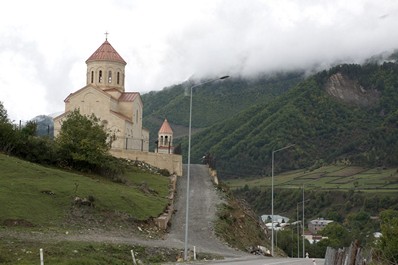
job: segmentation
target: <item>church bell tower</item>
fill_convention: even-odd
[[[165,119],[158,133],[157,150],[158,153],[171,154],[174,152],[173,141],[173,130],[172,130],[170,125],[167,120],[168,119]]]

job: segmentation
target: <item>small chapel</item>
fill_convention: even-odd
[[[106,129],[115,139],[112,143],[111,150],[131,150],[145,152],[149,152],[149,131],[142,127],[143,103],[139,92],[125,92],[125,70],[126,62],[112,46],[108,41],[106,36],[105,42],[86,60],[87,67],[86,76],[86,85],[80,89],[67,96],[65,100],[65,112],[54,118],[54,135],[56,138],[60,131],[63,119],[73,110],[78,109],[82,115],[89,115],[93,114],[100,119]]]

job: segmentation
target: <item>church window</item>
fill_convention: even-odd
[[[112,83],[112,73],[110,70],[108,73],[108,83]]]
[[[99,73],[99,80],[98,80],[100,84],[102,81],[102,70],[100,70]]]
[[[120,72],[117,72],[117,83],[119,86],[120,80]]]
[[[94,71],[91,71],[91,83],[95,82],[94,81]]]
[[[138,110],[136,110],[136,122],[138,125]]]

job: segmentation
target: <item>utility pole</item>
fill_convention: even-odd
[[[303,201],[303,224],[302,222],[303,230],[302,234],[303,238],[302,240],[303,248],[303,258],[305,258],[305,236],[304,232],[305,226],[305,206],[304,189],[304,183],[303,186],[303,199],[302,197]]]

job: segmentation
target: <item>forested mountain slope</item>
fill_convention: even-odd
[[[193,102],[192,125],[195,131],[208,127],[231,117],[255,104],[260,103],[269,102],[277,96],[282,94],[305,78],[302,72],[295,73],[266,75],[251,79],[244,79],[235,77],[210,83],[195,88],[193,92]],[[186,82],[182,84],[163,89],[162,91],[152,92],[142,95],[144,106],[144,126],[150,130],[150,138],[154,142],[157,137],[157,133],[162,123],[164,118],[167,118],[174,130],[174,134],[175,138],[187,135],[187,130],[189,119],[189,91],[190,87],[201,82]]]
[[[341,65],[310,77],[274,100],[259,102],[247,110],[239,113],[194,135],[192,145],[192,161],[199,162],[204,153],[209,153],[216,158],[217,168],[221,176],[225,177],[263,175],[269,175],[271,168],[271,157],[272,151],[294,143],[294,147],[276,153],[275,170],[279,171],[288,169],[308,167],[339,161],[370,166],[398,165],[398,64],[389,62],[383,64],[351,65]]]

